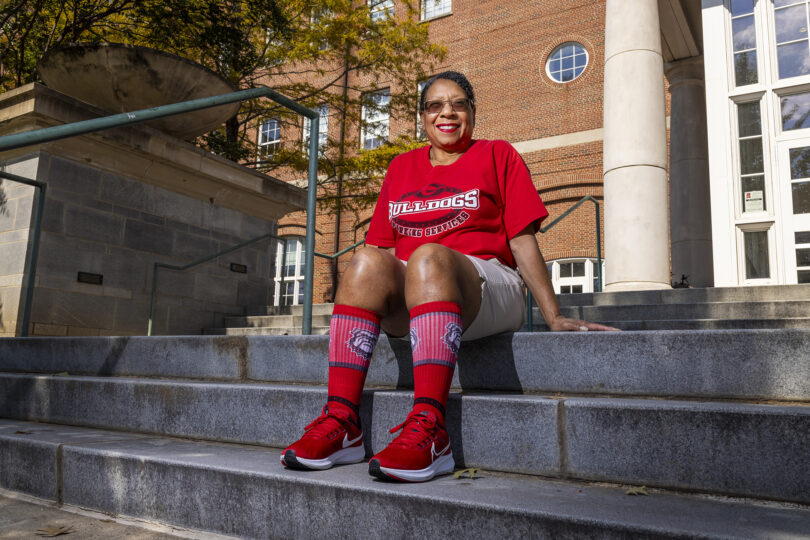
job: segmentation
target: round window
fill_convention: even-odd
[[[570,82],[579,76],[584,70],[588,62],[588,53],[584,46],[576,42],[566,42],[555,48],[549,56],[546,62],[546,74],[554,81],[560,83]]]

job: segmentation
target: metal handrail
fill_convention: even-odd
[[[305,265],[304,334],[311,334],[311,319],[314,273],[314,244],[317,186],[319,113],[302,105],[267,87],[263,86],[256,88],[145,109],[21,133],[0,137],[0,152],[67,138],[198,110],[260,97],[266,97],[310,119],[310,135],[308,173],[307,221]],[[32,261],[36,263],[38,244],[32,254]],[[44,185],[42,185],[41,198],[40,205],[44,204]],[[29,308],[30,296],[27,295],[25,307]],[[25,183],[36,182],[29,179],[23,179]],[[33,273],[29,281],[33,282]]]
[[[44,208],[46,189],[47,184],[5,172],[0,172],[0,177],[9,180],[27,185],[33,186],[39,190],[34,218],[34,230],[31,248],[29,264],[25,270],[23,278],[26,284],[26,290],[23,305],[22,329],[20,333],[21,337],[27,337],[30,318],[32,299],[35,282],[42,217]]]
[[[602,292],[602,267],[601,244],[600,205],[598,201],[590,195],[586,195],[557,218],[546,226],[539,229],[539,233],[545,233],[570,214],[585,202],[589,201],[594,203],[595,207],[596,237],[597,243],[597,278],[596,292]],[[527,287],[526,306],[526,320],[529,333],[533,331],[533,311],[532,304],[533,300],[531,292]]]
[[[251,239],[216,253],[191,262],[185,265],[172,265],[165,263],[155,262],[153,266],[153,271],[150,304],[150,310],[147,331],[147,336],[151,336],[153,323],[156,292],[157,290],[157,273],[159,268],[164,268],[179,271],[184,271],[198,265],[212,260],[242,248],[251,244],[267,238],[272,238],[284,243],[286,253],[286,243],[284,239],[272,234],[268,233],[252,239]],[[283,265],[284,255],[282,255],[282,263]]]

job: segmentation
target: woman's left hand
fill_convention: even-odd
[[[619,329],[601,324],[589,322],[581,320],[564,317],[563,315],[559,315],[548,324],[551,331],[620,331]]]

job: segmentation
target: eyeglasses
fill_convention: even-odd
[[[444,103],[449,103],[453,111],[458,112],[468,112],[471,106],[472,101],[463,97],[462,99],[448,100],[437,100],[424,102],[423,111],[432,115],[439,114],[444,108]]]

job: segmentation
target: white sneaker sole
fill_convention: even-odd
[[[317,460],[313,459],[307,459],[294,456],[295,464],[287,464],[285,461],[285,454],[281,454],[281,463],[287,466],[297,466],[315,470],[323,470],[328,469],[335,465],[357,463],[362,461],[365,457],[365,449],[363,445],[338,450],[326,458]]]
[[[379,470],[387,476],[395,479],[412,482],[423,482],[431,479],[436,476],[450,473],[454,470],[455,466],[454,460],[451,453],[437,458],[429,467],[419,470],[409,470],[389,468],[380,466]]]

